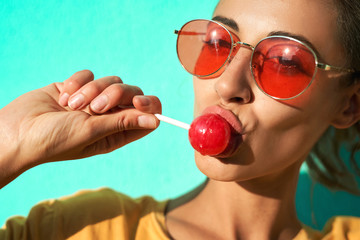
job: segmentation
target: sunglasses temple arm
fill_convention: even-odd
[[[316,66],[321,69],[326,71],[333,70],[342,71],[350,73],[356,72],[352,69],[347,69],[339,67],[329,65],[322,63],[317,63],[317,65]]]
[[[174,34],[180,35],[178,34],[185,35],[206,35],[206,33],[202,33],[191,31],[184,31],[180,30],[176,30],[175,29]]]

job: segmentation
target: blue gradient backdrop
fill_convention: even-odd
[[[176,57],[174,29],[180,28],[186,21],[197,18],[210,18],[218,0],[200,0],[196,1],[184,0],[151,0],[110,0],[104,1],[66,0],[62,1],[54,0],[19,0],[15,1],[3,0],[0,5],[0,108],[22,94],[57,81],[62,81],[78,70],[91,69],[97,78],[109,75],[119,75],[125,83],[141,86],[145,94],[157,95],[163,103],[163,114],[190,123],[192,119],[192,106],[193,96],[191,78],[181,67]],[[175,197],[191,189],[206,178],[195,167],[193,159],[193,150],[187,141],[187,131],[162,123],[159,129],[143,139],[111,153],[82,160],[45,164],[28,171],[0,191],[0,226],[4,223],[8,217],[15,215],[26,215],[32,206],[42,200],[71,194],[81,189],[94,189],[107,186],[132,196],[151,195],[158,199]],[[306,171],[302,171],[297,196],[297,206],[300,219],[305,223],[314,226],[311,216],[313,210],[320,229],[328,217],[335,215],[360,215],[359,198],[340,192],[334,193],[317,184],[313,196],[313,208],[311,208],[310,191],[311,182],[307,176]]]

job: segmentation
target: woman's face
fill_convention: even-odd
[[[283,101],[275,100],[267,96],[258,89],[253,79],[249,65],[252,50],[241,48],[221,76],[213,79],[205,79],[194,78],[195,104],[195,116],[201,115],[204,110],[211,106],[217,106],[230,111],[237,117],[242,126],[242,138],[243,142],[235,153],[224,159],[205,156],[196,153],[196,163],[199,169],[206,175],[211,178],[223,181],[241,181],[279,173],[283,170],[291,166],[299,167],[315,143],[327,128],[331,125],[338,114],[343,111],[345,91],[340,88],[339,79],[332,76],[332,72],[318,71],[312,84],[303,94],[294,99]],[[330,1],[324,0],[311,1],[301,0],[286,0],[282,1],[266,0],[221,0],[213,16],[219,16],[234,21],[238,27],[238,31],[223,22],[226,27],[237,35],[241,40],[254,46],[263,38],[268,36],[270,32],[279,31],[286,32],[292,35],[299,35],[308,40],[319,53],[321,62],[336,66],[342,66],[345,59],[340,43],[336,36],[336,11]]]

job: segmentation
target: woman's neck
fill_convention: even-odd
[[[187,228],[192,228],[187,232],[192,232],[192,236],[197,233],[205,239],[210,236],[214,239],[218,238],[231,239],[289,239],[295,236],[301,227],[296,215],[295,200],[296,186],[298,179],[299,168],[293,166],[292,169],[288,169],[278,174],[252,180],[240,182],[222,182],[210,180],[192,192],[170,203],[167,215],[167,224],[170,232],[175,239],[181,239],[180,234]]]

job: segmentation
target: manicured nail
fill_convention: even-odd
[[[138,125],[143,128],[153,129],[156,128],[156,121],[154,116],[148,115],[142,115],[140,116],[139,116],[137,120],[138,120]]]
[[[140,102],[142,106],[146,106],[150,105],[151,102],[149,98],[145,96],[141,95],[139,95],[135,97],[140,101]]]
[[[81,94],[78,94],[70,99],[68,104],[70,108],[75,110],[76,109],[80,108],[84,103],[85,99],[83,94],[79,93]]]
[[[93,111],[98,112],[99,112],[105,108],[109,101],[108,97],[107,95],[103,95],[99,97],[98,97],[94,100],[91,102],[90,106]]]
[[[59,101],[59,103],[60,105],[65,107],[66,106],[68,105],[69,94],[68,93],[64,93],[60,96]]]

